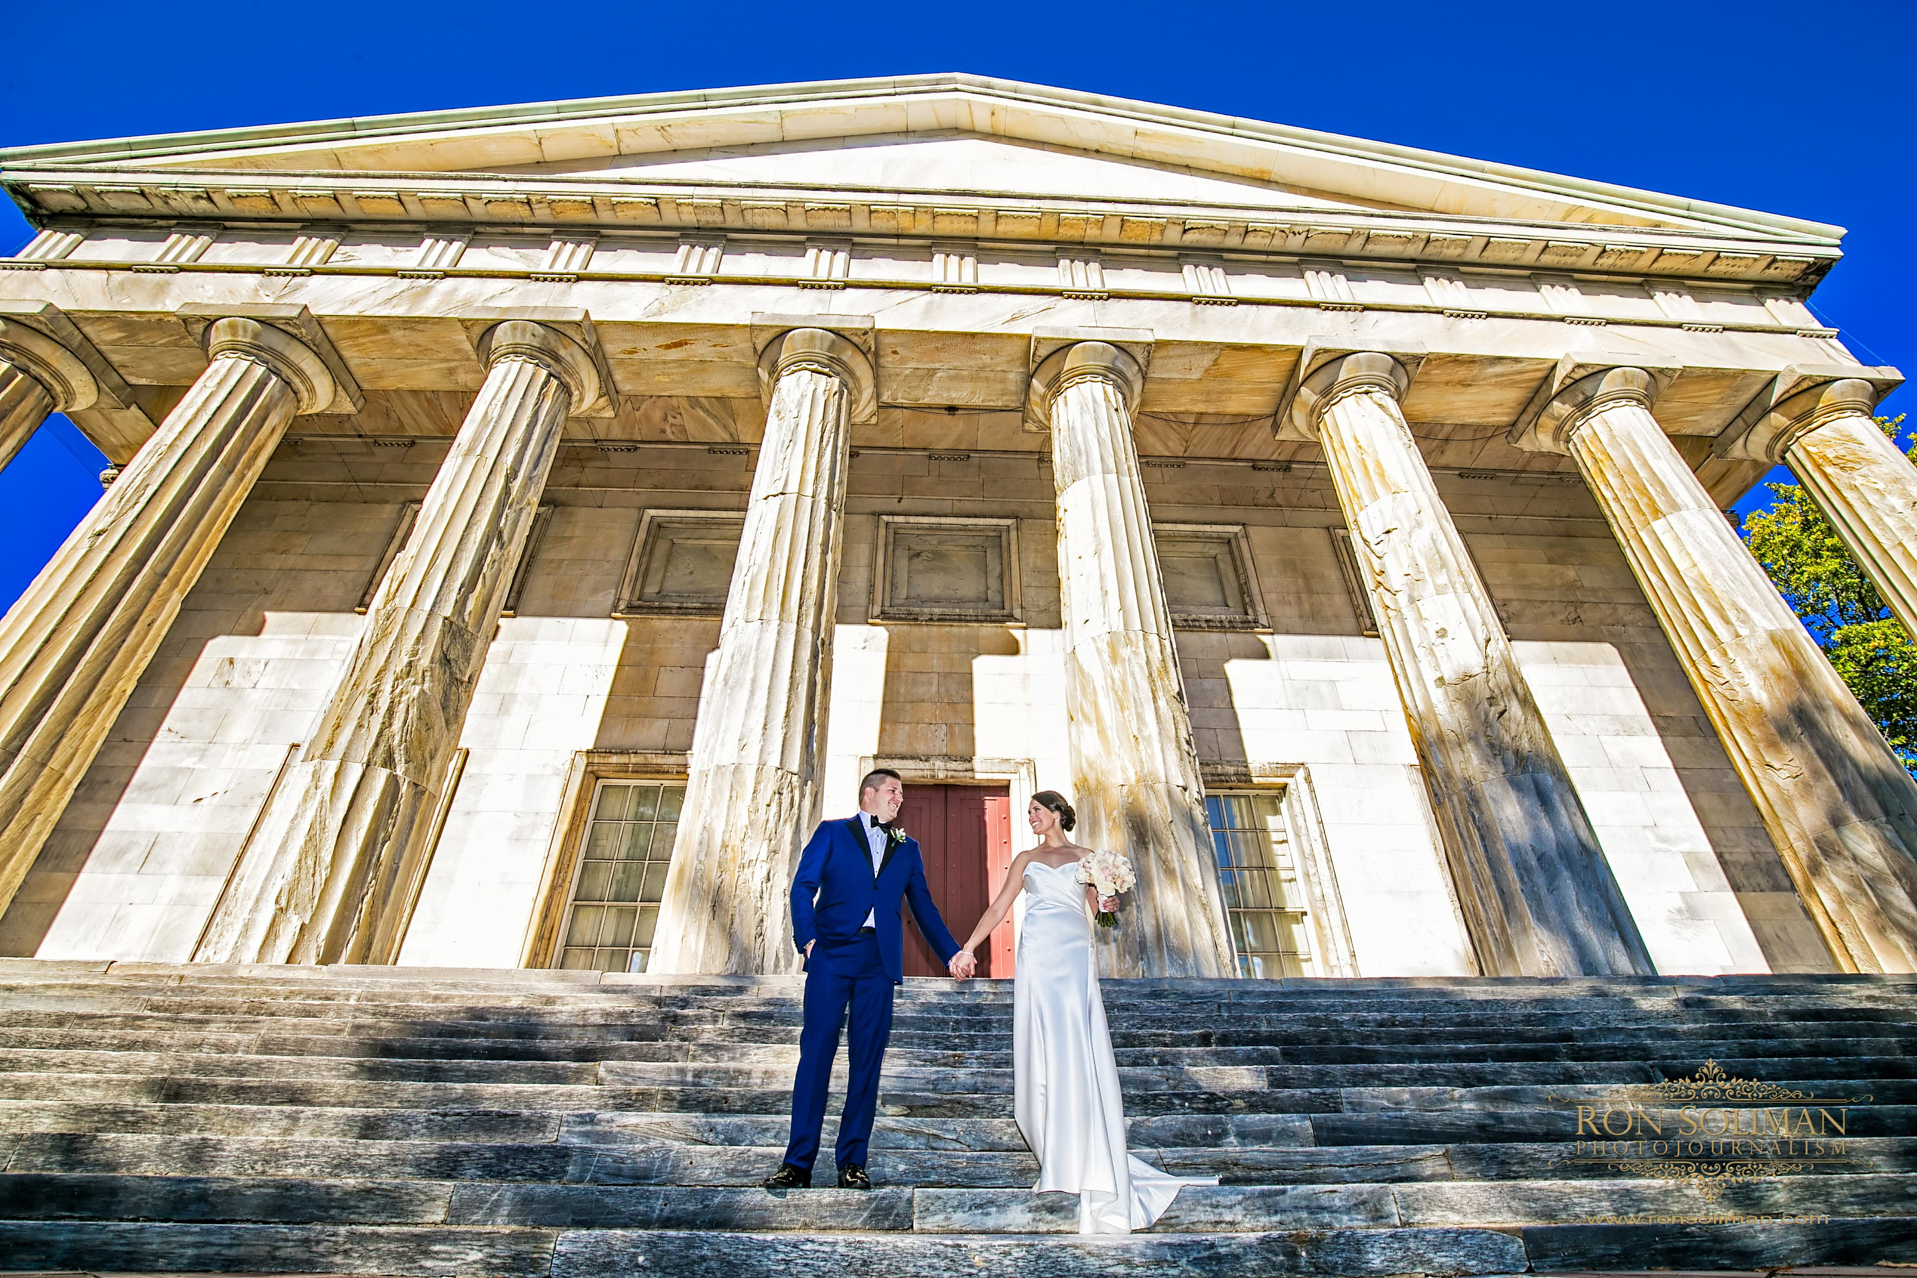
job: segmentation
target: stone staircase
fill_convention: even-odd
[[[773,1196],[755,1186],[779,1161],[797,1033],[797,981],[389,968],[238,968],[0,960],[0,1267],[17,1271],[323,1273],[582,1277],[865,1274],[1075,1275],[1484,1274],[1661,1269],[1722,1272],[1917,1262],[1917,977],[1827,977],[1106,983],[1134,1151],[1168,1169],[1223,1182],[1186,1190],[1150,1233],[1081,1240],[1071,1198],[1029,1193],[1037,1171],[1011,1120],[1010,983],[914,980],[901,992],[871,1162],[875,1192],[816,1190]],[[1575,1098],[1694,1073],[1712,1061],[1726,1073],[1826,1096],[1871,1095],[1848,1111],[1845,1163],[1724,1187],[1715,1202],[1694,1187],[1574,1162]],[[1823,1216],[1825,1220],[1621,1223],[1590,1218],[1640,1213]]]

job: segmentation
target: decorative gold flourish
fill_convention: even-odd
[[[1722,1163],[1652,1159],[1619,1161],[1606,1164],[1608,1170],[1687,1184],[1708,1202],[1716,1202],[1728,1185],[1772,1179],[1783,1175],[1813,1170],[1813,1164],[1805,1162],[1786,1162],[1774,1160],[1758,1162],[1726,1162]]]
[[[1657,1083],[1633,1085],[1626,1090],[1644,1098],[1677,1101],[1724,1100],[1790,1101],[1812,1101],[1816,1099],[1811,1093],[1786,1088],[1781,1085],[1728,1075],[1714,1059],[1709,1060],[1689,1078],[1668,1079]]]

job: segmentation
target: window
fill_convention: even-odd
[[[1252,978],[1320,975],[1313,950],[1306,885],[1301,878],[1298,850],[1286,818],[1283,789],[1275,792],[1211,793],[1206,800],[1222,891],[1241,976]]]
[[[597,785],[555,966],[568,969],[631,972],[645,971],[685,790],[684,784],[636,781],[601,781]]]
[[[744,522],[743,514],[722,511],[650,510],[644,513],[614,614],[618,616],[641,615],[723,615]]]
[[[1362,634],[1367,637],[1378,637],[1380,633],[1370,594],[1366,586],[1353,539],[1355,534],[1344,528],[1330,528],[1328,532],[1343,575]]]
[[[983,621],[1016,622],[1020,617],[1016,520],[881,516],[879,558],[874,583],[873,621]]]
[[[1167,601],[1175,626],[1196,629],[1260,629],[1266,625],[1243,526],[1179,525],[1163,524],[1154,526],[1154,538]]]

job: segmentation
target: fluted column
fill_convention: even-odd
[[[797,969],[787,898],[798,852],[819,817],[827,722],[830,657],[840,559],[850,423],[872,412],[873,378],[870,362],[852,341],[823,329],[796,329],[770,343],[760,363],[770,405],[715,657],[710,662],[699,705],[686,795],[650,958],[650,971],[688,973],[773,973]]]
[[[1132,861],[1139,882],[1115,939],[1114,976],[1228,976],[1236,973],[1218,881],[1196,752],[1132,430],[1131,409],[1141,382],[1140,366],[1127,352],[1107,343],[1085,340],[1053,353],[1034,372],[1032,398],[1051,431],[1066,651],[1066,691],[1072,796],[1083,822],[1073,838],[1088,847],[1115,849]]]
[[[490,371],[420,508],[412,533],[371,600],[360,639],[299,758],[277,790],[211,921],[196,959],[229,962],[392,962],[400,946],[405,896],[425,850],[425,835],[570,411],[598,397],[598,375],[589,355],[562,332],[527,321],[506,321],[488,331],[483,352]]]
[[[0,319],[0,469],[6,466],[50,413],[82,410],[91,406],[98,397],[98,384],[82,362],[50,338],[17,322]]]
[[[295,414],[330,408],[338,389],[322,358],[283,331],[248,319],[221,319],[207,330],[209,366],[0,623],[0,908],[10,901],[191,589]]]
[[[1872,382],[1859,378],[1840,378],[1794,393],[1763,412],[1738,439],[1733,454],[1788,465],[1813,498],[1908,633],[1917,638],[1917,468],[1875,424],[1870,414],[1880,392]]]
[[[1334,359],[1304,380],[1291,419],[1319,439],[1349,526],[1406,716],[1438,813],[1452,837],[1446,841],[1461,905],[1487,975],[1591,975],[1651,972],[1655,969],[1487,593],[1398,407],[1408,378],[1402,365],[1385,353],[1360,353]]]
[[[1656,379],[1641,368],[1614,368],[1585,375],[1557,392],[1519,442],[1567,452],[1575,459],[1766,825],[1802,900],[1841,968],[1864,972],[1917,972],[1917,784],[1899,764],[1875,727],[1650,414]]]

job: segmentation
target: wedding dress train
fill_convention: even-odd
[[[1150,1226],[1186,1184],[1217,1184],[1216,1180],[1180,1178],[1161,1172],[1128,1153],[1122,1096],[1093,957],[1092,923],[1075,862],[1056,868],[1035,860],[1028,864],[1023,882],[1027,903],[1018,944],[1014,1000],[1015,1116],[1022,1134],[1041,1164],[1036,1190],[1079,1194],[1079,1233],[1122,1233]]]

